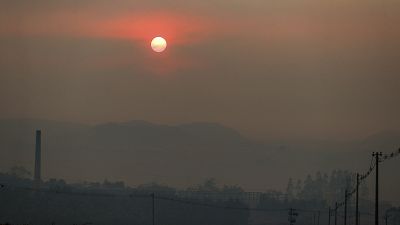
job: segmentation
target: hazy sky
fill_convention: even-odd
[[[180,123],[196,121],[218,122],[236,128],[246,135],[257,139],[286,138],[333,138],[341,139],[362,137],[381,130],[394,129],[400,127],[400,27],[400,0],[209,0],[168,0],[145,1],[131,0],[62,0],[58,1],[46,0],[25,1],[3,0],[0,5],[0,118],[36,118],[93,123],[140,119],[163,123]],[[150,41],[153,36],[164,36],[168,42],[168,49],[160,55],[151,51]]]

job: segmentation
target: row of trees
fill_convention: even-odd
[[[317,172],[314,176],[308,175],[303,181],[300,179],[295,181],[291,178],[289,179],[286,190],[287,199],[290,201],[297,200],[303,200],[316,201],[314,200],[324,201],[331,206],[336,200],[342,200],[346,189],[350,189],[355,186],[356,178],[354,174],[348,171],[339,170],[335,170],[329,175],[325,173]],[[360,197],[364,199],[368,199],[369,191],[367,187],[363,182],[360,187]]]
[[[157,224],[168,225],[247,225],[251,213],[247,210],[232,211],[223,208],[227,207],[246,208],[246,204],[240,201],[232,199],[215,199],[211,197],[193,199],[189,196],[185,198],[178,194],[182,191],[170,187],[153,183],[139,186],[134,188],[126,186],[122,181],[113,182],[108,180],[101,182],[85,182],[77,184],[69,184],[59,179],[52,179],[42,182],[40,189],[34,189],[33,181],[29,178],[30,173],[23,168],[19,167],[11,169],[8,173],[0,173],[0,183],[5,185],[0,190],[0,223],[40,225],[49,224],[63,224],[67,225],[78,224],[104,224],[123,225],[128,224],[153,225],[153,218]],[[186,192],[198,192],[239,193],[244,191],[240,188],[235,186],[227,186],[219,187],[213,179],[209,179],[202,184],[189,188]],[[183,200],[192,202],[196,204],[186,204]],[[215,205],[219,207],[210,207],[206,205]],[[156,198],[151,197],[155,192]]]
[[[0,183],[7,185],[0,190],[0,198],[2,202],[8,204],[0,204],[0,223],[9,222],[13,224],[81,224],[87,223],[100,224],[131,224],[152,225],[153,219],[153,202],[152,193],[156,193],[155,204],[155,218],[156,224],[171,225],[237,225],[260,224],[287,224],[287,208],[307,209],[325,209],[335,201],[342,200],[345,187],[354,184],[354,175],[347,171],[334,171],[329,175],[318,172],[313,176],[307,176],[304,181],[289,179],[286,191],[282,192],[273,190],[257,194],[258,198],[253,205],[238,197],[247,195],[240,186],[218,185],[215,179],[207,179],[204,183],[182,190],[154,183],[138,186],[134,188],[126,186],[122,181],[113,182],[108,180],[101,182],[85,182],[77,184],[69,184],[59,179],[51,179],[42,183],[40,192],[33,189],[33,182],[30,178],[30,173],[21,167],[16,167],[5,173],[0,173]],[[316,216],[311,214],[302,214],[296,225],[310,224]],[[393,208],[390,219],[391,224],[398,224],[397,209]],[[364,185],[361,189],[361,198],[368,199],[368,188]],[[244,209],[251,206],[268,211],[250,211]],[[226,210],[227,208],[241,208],[244,210]],[[363,205],[372,205],[366,199]],[[189,193],[201,193],[199,196]],[[219,207],[210,207],[206,205],[215,205]],[[273,211],[277,209],[284,209],[281,211]],[[187,204],[188,201],[196,204]],[[161,198],[165,195],[169,198]]]

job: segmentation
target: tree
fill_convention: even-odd
[[[199,191],[212,192],[218,192],[219,190],[218,186],[217,185],[216,180],[213,178],[209,178],[205,180],[204,183],[198,186]]]
[[[296,185],[294,189],[295,189],[295,195],[298,200],[301,196],[300,197],[302,190],[302,180],[300,179],[298,179],[296,183]]]
[[[293,200],[295,196],[294,195],[295,188],[293,183],[293,179],[291,178],[289,178],[289,179],[286,190],[286,198],[288,201],[292,201]]]
[[[307,175],[306,179],[305,179],[303,188],[300,194],[301,199],[306,200],[311,200],[315,199],[314,190],[315,192],[314,186],[314,182],[311,175]]]
[[[31,176],[31,172],[26,169],[25,167],[21,166],[15,166],[10,169],[9,174],[19,178],[26,179],[30,178]]]

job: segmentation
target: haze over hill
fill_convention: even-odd
[[[318,141],[308,140],[259,142],[248,139],[235,130],[216,123],[195,123],[175,125],[164,125],[141,121],[133,121],[122,123],[111,123],[92,125],[41,120],[0,120],[0,156],[1,168],[5,170],[16,165],[22,165],[32,171],[34,154],[34,131],[38,128],[43,129],[43,178],[63,178],[72,182],[85,180],[100,181],[107,179],[124,181],[131,186],[154,181],[174,186],[183,187],[202,182],[206,178],[215,177],[220,183],[237,184],[250,191],[261,191],[269,189],[277,189],[284,190],[289,177],[296,178],[304,178],[308,173],[313,174],[318,171],[327,172],[336,169],[345,169],[364,172],[369,166],[372,151],[392,152],[399,148],[400,131],[386,131],[369,136],[362,140],[334,141]],[[400,162],[396,159],[382,165],[382,190],[384,199],[400,200],[399,190],[400,182],[394,171],[400,170]]]

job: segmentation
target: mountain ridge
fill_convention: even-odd
[[[394,141],[387,143],[385,132],[365,139],[345,142],[289,142],[260,143],[250,140],[235,130],[217,123],[199,122],[175,125],[165,125],[136,120],[119,123],[105,123],[94,125],[42,120],[0,120],[0,167],[4,170],[16,165],[21,165],[33,171],[35,130],[39,128],[43,129],[43,178],[57,177],[72,181],[83,180],[103,180],[107,178],[114,180],[123,180],[132,185],[155,181],[176,186],[186,186],[202,182],[206,178],[213,177],[226,184],[238,184],[250,190],[265,188],[285,189],[288,177],[301,178],[307,174],[319,171],[330,171],[336,169],[347,169],[353,171],[362,171],[369,165],[370,153],[378,146],[373,143],[386,143],[386,147],[379,148],[380,151],[393,151],[397,132],[393,133],[388,140]]]

